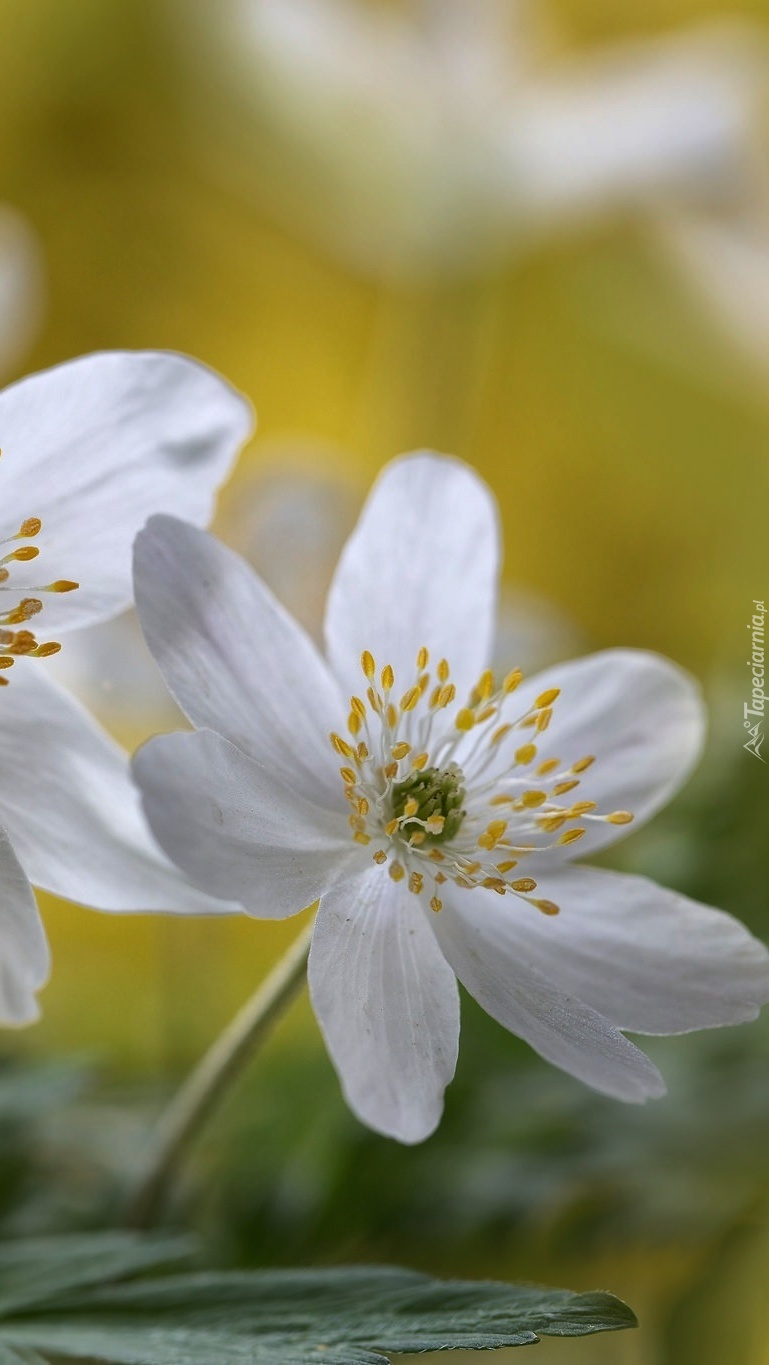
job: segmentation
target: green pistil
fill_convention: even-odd
[[[392,818],[402,819],[401,829],[407,838],[419,830],[426,834],[425,844],[436,845],[450,841],[458,833],[465,815],[463,807],[465,792],[463,774],[457,765],[451,764],[443,770],[433,767],[414,773],[404,781],[394,784],[392,791]],[[440,833],[426,833],[419,821],[426,821],[432,816],[442,816],[445,822]],[[410,799],[417,802],[417,810],[405,819],[405,808]]]

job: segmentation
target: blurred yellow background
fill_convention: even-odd
[[[355,242],[355,196],[340,218],[298,127],[281,125],[281,101],[260,98],[244,100],[214,33],[227,5],[135,0],[4,0],[0,8],[0,197],[24,215],[38,241],[46,291],[38,333],[7,378],[98,348],[173,348],[203,359],[244,391],[258,408],[259,430],[222,500],[218,529],[295,597],[291,605],[317,623],[319,587],[374,473],[393,454],[422,445],[457,453],[487,477],[502,506],[508,584],[561,630],[566,649],[624,644],[661,650],[694,671],[720,706],[719,751],[736,783],[755,776],[741,748],[745,626],[753,600],[769,594],[766,524],[769,501],[769,360],[759,324],[740,330],[659,246],[657,216],[678,193],[625,196],[539,231],[483,222],[464,192],[439,215],[449,264],[432,269],[429,248],[411,259],[401,243]],[[95,1050],[110,1062],[162,1072],[193,1060],[232,1012],[297,926],[105,916],[48,901],[44,905],[55,965],[40,1025],[17,1039],[25,1051]],[[531,0],[554,62],[580,61],[613,42],[686,35],[687,27],[718,21],[753,23],[739,41],[769,51],[769,4],[711,0]],[[622,1261],[565,1257],[563,1274],[574,1289],[600,1278],[639,1308],[651,1304],[647,1335],[540,1346],[539,1360],[652,1362],[655,1306],[698,1256],[651,1260],[635,1250]],[[104,693],[102,715],[131,746],[167,722],[154,696],[143,712],[130,670]],[[307,551],[301,489],[309,487],[327,519],[304,581],[290,566]],[[299,1007],[285,1031],[322,1057],[307,1007]],[[692,1356],[719,1365],[769,1361],[769,1331],[751,1353]],[[459,201],[472,249],[451,260],[451,215]],[[521,1270],[527,1257],[507,1247],[500,1267],[488,1251],[478,1258],[487,1274]],[[535,1252],[522,1273],[553,1278],[553,1262]],[[769,140],[758,97],[752,138]],[[599,130],[609,128],[615,115],[609,102],[595,113]],[[744,307],[769,300],[769,273]],[[768,780],[753,787],[766,819]],[[362,198],[376,193],[376,176],[363,179]]]

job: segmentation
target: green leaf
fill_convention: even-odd
[[[607,1293],[575,1294],[568,1291],[487,1282],[439,1281],[421,1273],[387,1266],[248,1272],[197,1272],[112,1282],[167,1260],[182,1249],[178,1243],[108,1234],[5,1247],[0,1258],[0,1285],[8,1303],[7,1272],[17,1274],[16,1303],[0,1326],[0,1344],[10,1355],[0,1365],[27,1365],[29,1350],[72,1358],[104,1361],[114,1365],[284,1365],[387,1365],[391,1354],[455,1349],[484,1350],[535,1343],[540,1335],[574,1336],[635,1326],[636,1319],[628,1307]]]
[[[179,1261],[190,1254],[192,1244],[189,1239],[144,1237],[128,1232],[107,1233],[18,1240],[0,1244],[0,1318],[49,1301],[61,1293],[117,1280],[142,1271]]]
[[[0,1341],[0,1365],[47,1365],[46,1361],[35,1351],[26,1348],[14,1349]]]

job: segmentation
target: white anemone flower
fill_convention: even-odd
[[[664,1093],[661,1074],[622,1031],[665,1034],[750,1020],[769,996],[769,954],[734,918],[638,877],[573,865],[574,854],[604,849],[663,805],[688,775],[700,752],[705,720],[697,686],[679,667],[652,653],[617,648],[524,679],[515,667],[499,679],[490,672],[499,550],[495,505],[475,472],[454,460],[423,453],[395,461],[381,474],[339,561],[327,603],[326,660],[245,563],[209,536],[171,517],[154,517],[136,540],[136,600],[146,638],[175,697],[197,729],[152,739],[134,760],[149,823],[169,856],[208,893],[237,900],[254,917],[282,918],[320,900],[308,966],[311,999],[348,1102],[363,1123],[405,1142],[418,1142],[435,1130],[457,1057],[459,1029],[458,979],[491,1015],[551,1062],[602,1092],[632,1102]]]
[[[0,204],[0,374],[7,374],[32,341],[41,319],[43,299],[43,272],[40,247],[32,229],[23,217],[8,205]]]
[[[700,23],[659,37],[633,38],[563,55],[550,37],[547,7],[536,0],[411,0],[395,8],[357,0],[222,0],[215,8],[199,0],[171,0],[177,37],[204,61],[206,79],[219,81],[218,113],[232,108],[227,153],[216,164],[231,164],[233,142],[258,171],[258,187],[297,229],[310,230],[375,274],[424,274],[483,269],[494,259],[533,249],[545,237],[616,212],[654,213],[662,202],[717,206],[741,197],[743,171],[760,125],[767,75],[765,31],[746,21]],[[267,155],[254,147],[261,130]]]
[[[124,753],[69,694],[46,675],[44,658],[59,649],[59,639],[38,641],[37,628],[56,635],[111,618],[132,603],[131,548],[135,534],[153,510],[182,512],[191,522],[206,524],[213,510],[214,495],[250,430],[249,405],[220,378],[199,364],[171,353],[113,353],[88,356],[19,381],[0,395],[0,803],[0,1020],[22,1024],[35,1016],[34,990],[46,979],[47,952],[29,882],[62,897],[105,910],[184,910],[202,913],[224,908],[188,884],[157,846],[145,823]]]

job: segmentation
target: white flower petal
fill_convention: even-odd
[[[769,349],[769,213],[767,209],[765,187],[757,181],[764,194],[758,203],[724,208],[718,213],[691,208],[667,209],[657,215],[652,225],[657,244],[670,255],[702,308],[706,310],[763,380],[765,376]]]
[[[134,536],[152,512],[170,510],[195,522],[207,522],[213,510],[214,495],[251,428],[250,407],[220,377],[196,362],[172,353],[114,352],[84,357],[20,381],[0,394],[0,426],[3,454],[0,464],[0,500],[3,534],[14,534],[23,519],[39,516],[43,523],[37,561],[13,567],[13,582],[21,595],[36,596],[33,586],[61,579],[78,581],[78,591],[46,597],[44,619],[47,634],[109,618],[131,603],[131,547]]]
[[[561,914],[548,918],[519,904],[510,904],[510,938],[522,960],[544,974],[562,991],[584,1000],[622,1029],[649,1034],[669,1034],[744,1022],[757,1016],[760,1006],[769,1000],[769,952],[734,918],[640,877],[576,866],[540,881],[537,892],[560,905]]]
[[[516,191],[519,209],[529,214],[533,231],[626,206],[638,206],[665,195],[700,203],[723,201],[737,181],[765,90],[765,55],[754,27],[734,23],[694,26],[675,36],[614,44],[578,59],[564,62],[525,87],[504,124],[508,156],[509,184]]]
[[[329,887],[351,875],[368,861],[362,848],[353,842],[345,817],[318,806],[296,792],[230,742],[208,729],[192,733],[176,733],[149,741],[134,758],[134,771],[149,822],[161,846],[191,879],[211,893],[236,900],[250,913],[261,918],[282,918],[296,913],[315,901]]]
[[[315,646],[243,560],[212,537],[170,516],[153,517],[137,539],[135,551],[135,586],[137,607],[147,642],[174,696],[195,726],[211,728],[319,802],[346,809],[338,759],[329,742],[329,733],[344,727],[349,709]]]
[[[559,800],[565,806],[586,800],[598,803],[598,814],[622,810],[634,814],[632,825],[585,821],[586,834],[579,842],[545,856],[559,859],[583,855],[614,842],[648,819],[667,802],[689,775],[700,755],[705,731],[705,713],[698,687],[690,675],[665,658],[646,651],[613,649],[555,666],[525,681],[510,699],[510,710],[522,715],[541,694],[555,687],[562,690],[553,707],[551,724],[542,735],[517,729],[500,746],[500,767],[525,738],[537,741],[538,759],[531,766],[531,788],[546,787],[548,782],[535,776],[536,762],[557,756],[566,768],[584,757],[595,756],[595,763],[579,776],[579,786]],[[568,828],[584,824],[574,820]]]
[[[429,649],[433,663],[448,658],[459,697],[463,699],[491,658],[499,554],[497,513],[493,498],[483,481],[463,462],[429,453],[418,453],[390,462],[377,480],[339,562],[328,599],[325,628],[329,661],[344,687],[357,694],[363,685],[359,656],[367,648],[381,666],[389,662],[395,670],[396,688],[404,691],[415,682],[417,653],[423,645]]]
[[[24,218],[8,205],[2,204],[0,208],[0,373],[6,374],[22,355],[33,339],[41,320],[44,294],[42,254],[39,243],[31,227]]]
[[[23,1025],[33,1021],[40,1015],[35,993],[44,985],[49,973],[50,961],[47,943],[31,887],[21,868],[4,830],[0,827],[0,1023],[7,1025]]]
[[[443,1109],[443,1092],[454,1073],[458,1048],[459,1022],[458,994],[453,974],[442,956],[420,904],[391,881],[384,868],[375,867],[363,877],[323,897],[315,926],[309,962],[309,983],[313,1006],[347,1101],[360,1120],[377,1131],[408,1144],[428,1138],[438,1124]]]
[[[0,820],[6,826],[21,864],[30,881],[59,896],[108,911],[166,910],[187,913],[231,912],[233,908],[211,900],[192,887],[166,859],[153,840],[142,814],[139,796],[131,780],[127,756],[70,695],[46,677],[43,663],[19,660],[0,699]]]
[[[595,1089],[627,1102],[639,1102],[665,1093],[661,1076],[652,1062],[600,1013],[560,988],[556,976],[547,976],[529,964],[521,952],[516,932],[519,914],[539,912],[510,904],[489,890],[464,891],[443,887],[444,909],[434,918],[433,927],[444,954],[464,986],[493,1018],[525,1041],[544,1058]]]

